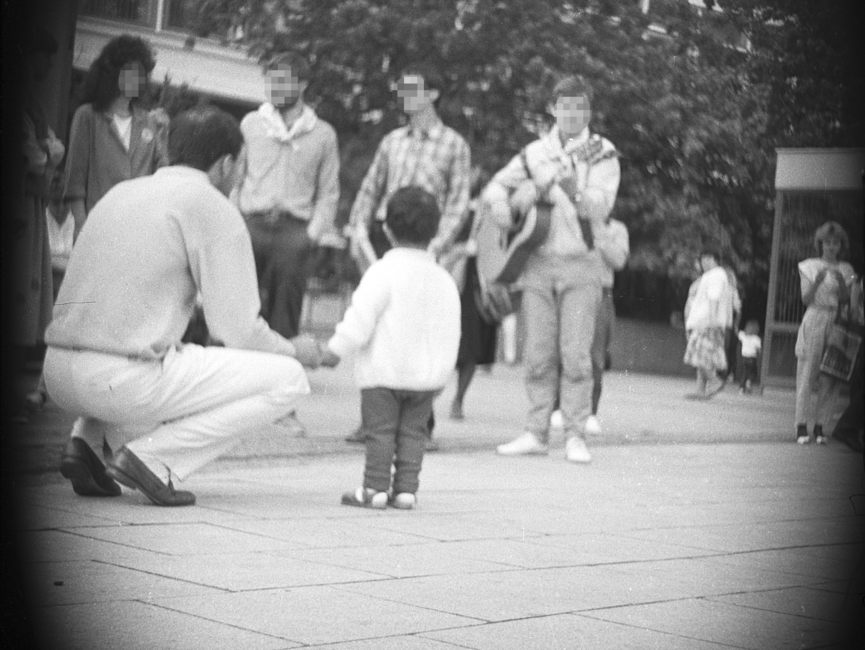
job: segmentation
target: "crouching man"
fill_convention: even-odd
[[[165,506],[192,505],[196,496],[174,488],[173,479],[182,480],[232,447],[242,437],[289,415],[310,387],[302,364],[315,367],[320,359],[317,344],[307,336],[288,340],[271,330],[262,318],[250,236],[241,215],[227,197],[235,182],[235,165],[244,143],[237,121],[219,109],[203,107],[180,114],[171,124],[169,140],[170,164],[153,175],[120,183],[96,204],[77,240],[46,336],[45,378],[49,393],[59,406],[78,415],[60,469],[80,496],[118,496],[121,484],[142,491],[153,503]],[[211,336],[225,347],[204,347],[180,343],[199,294]]]

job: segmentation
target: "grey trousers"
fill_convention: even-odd
[[[525,429],[544,441],[548,439],[550,417],[558,399],[566,437],[585,437],[585,424],[591,413],[593,384],[591,350],[602,292],[599,282],[591,282],[595,268],[589,260],[549,257],[530,259],[520,283],[523,292],[522,307],[526,328],[525,354],[526,364],[526,383],[530,406]]]
[[[361,389],[362,429],[366,437],[366,456],[363,487],[385,492],[391,488],[391,468],[394,467],[393,484],[393,493],[414,493],[418,490],[420,472],[424,453],[424,446],[435,391],[423,391],[401,390],[378,387]]]

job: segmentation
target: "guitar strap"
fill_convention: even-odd
[[[584,241],[589,251],[594,250],[594,238],[590,222],[586,219],[577,214],[577,221]],[[530,180],[532,176],[528,163],[527,158],[526,148],[521,149],[520,158],[527,176]]]

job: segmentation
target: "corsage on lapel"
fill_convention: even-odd
[[[144,143],[148,144],[153,141],[154,137],[153,131],[149,128],[145,127],[141,132],[141,139]]]

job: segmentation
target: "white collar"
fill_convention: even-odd
[[[286,127],[284,119],[278,109],[270,103],[264,103],[259,107],[258,112],[265,120],[267,124],[267,135],[282,142],[287,143],[312,130],[319,119],[312,108],[305,104],[301,113],[289,129]]]

